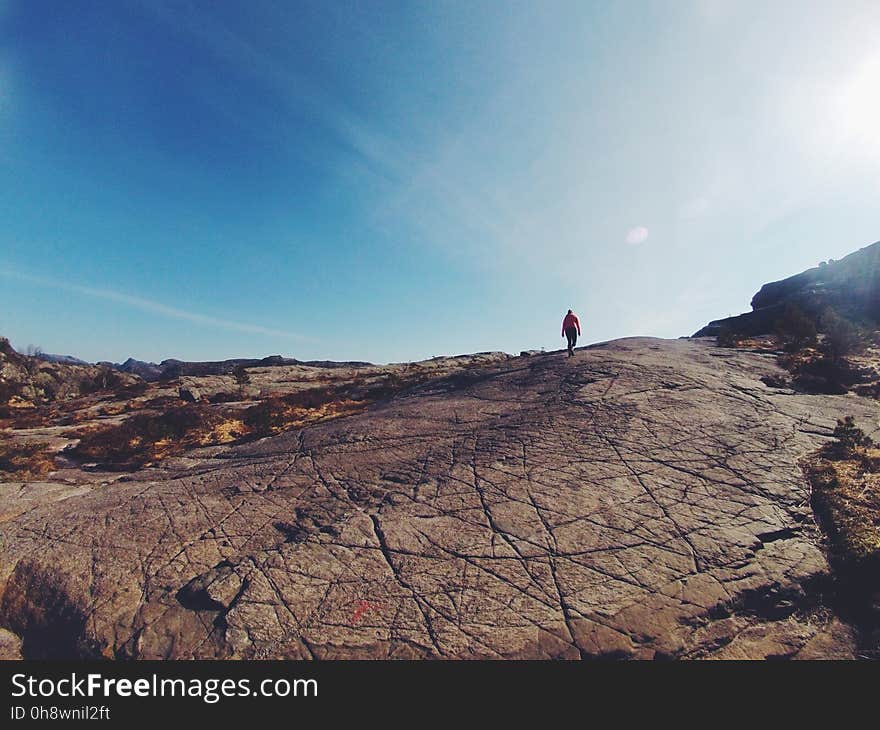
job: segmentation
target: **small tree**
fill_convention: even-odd
[[[858,447],[869,447],[873,445],[873,440],[864,433],[862,429],[858,428],[855,424],[853,416],[847,416],[843,419],[838,421],[833,433],[839,444],[848,451],[851,451]]]
[[[239,394],[240,398],[243,394],[245,386],[251,383],[251,379],[246,369],[243,365],[237,365],[233,370],[233,375],[236,383],[238,386]]]
[[[817,332],[815,322],[796,305],[788,305],[781,316],[775,324],[774,333],[783,349],[787,352],[795,352],[815,345],[817,340]]]
[[[861,338],[858,330],[853,323],[841,316],[832,309],[828,309],[821,318],[821,327],[825,336],[824,343],[824,349],[834,362],[838,362],[846,356],[858,352],[861,348]]]
[[[39,357],[42,353],[42,349],[40,347],[32,345],[28,345],[25,350],[25,356],[23,363],[28,375],[32,377],[38,372],[42,361]]]
[[[250,407],[244,411],[242,420],[254,436],[265,436],[284,428],[286,422],[287,408],[283,401],[277,398],[269,398]]]

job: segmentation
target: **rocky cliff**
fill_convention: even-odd
[[[786,279],[766,284],[756,293],[751,302],[752,311],[738,316],[713,321],[692,336],[716,336],[725,326],[738,334],[749,336],[769,333],[787,305],[794,304],[815,319],[830,306],[850,320],[874,323],[880,322],[880,241],[853,253],[838,261],[830,261]]]

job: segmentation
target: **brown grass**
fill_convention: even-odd
[[[9,477],[22,481],[28,481],[40,479],[55,469],[53,456],[46,444],[28,442],[22,443],[4,439],[0,444],[0,480],[5,480]]]
[[[12,428],[21,429],[38,428],[47,425],[48,417],[40,408],[33,408],[31,409],[23,409],[13,412],[12,417],[10,421]]]
[[[287,396],[268,398],[245,410],[241,416],[248,436],[259,437],[270,435],[308,424],[352,414],[362,411],[367,405],[368,401],[346,399],[336,400],[325,400],[318,394],[305,391]]]
[[[113,402],[99,409],[98,414],[101,416],[115,416],[120,415],[128,410],[127,405],[129,404],[122,402]]]
[[[780,366],[792,373],[797,373],[803,366],[808,366],[822,357],[822,355],[816,348],[806,348],[795,352],[780,354],[777,360]]]
[[[234,418],[228,418],[213,426],[210,431],[201,435],[198,439],[199,446],[206,446],[224,444],[233,442],[242,437],[247,431],[247,430],[242,420]]]
[[[880,449],[859,447],[851,450],[832,445],[804,464],[813,489],[813,506],[829,537],[832,556],[850,566],[871,563],[880,563]]]
[[[309,424],[360,412],[367,406],[367,401],[342,398],[333,389],[319,388],[283,396],[264,399],[243,410],[234,410],[222,406],[203,403],[173,407],[157,415],[142,413],[131,416],[119,424],[81,427],[68,433],[81,440],[68,454],[82,462],[93,462],[109,470],[136,470],[192,448],[232,443],[245,439],[264,437]]]
[[[774,339],[766,336],[762,337],[736,336],[734,346],[738,349],[744,349],[767,352],[774,352],[780,348]]]
[[[106,469],[127,471],[135,470],[190,449],[231,443],[268,436],[318,422],[359,413],[372,403],[387,399],[430,378],[420,367],[404,374],[390,373],[371,380],[356,378],[335,384],[318,379],[312,387],[261,398],[245,408],[224,405],[229,394],[219,394],[204,402],[183,405],[175,396],[148,396],[124,402],[114,401],[103,404],[95,409],[64,409],[62,425],[77,426],[64,434],[80,442],[66,453],[80,462],[93,462]],[[129,416],[119,424],[89,423],[98,415],[123,415]]]
[[[73,457],[83,461],[100,463],[104,468],[127,470],[137,469],[195,446],[224,419],[223,414],[203,405],[189,405],[171,409],[159,415],[138,414],[130,417],[120,424],[79,430],[80,442],[69,452]]]
[[[871,368],[864,368],[846,358],[834,359],[819,349],[807,348],[793,353],[783,353],[777,357],[778,364],[793,375],[793,384],[799,390],[810,393],[843,394],[855,386],[868,383],[876,378],[876,372]]]

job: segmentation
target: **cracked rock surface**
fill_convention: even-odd
[[[432,382],[361,414],[287,433],[102,486],[39,495],[0,525],[0,625],[22,639],[21,655],[153,658],[562,658],[610,657],[827,658],[851,656],[853,635],[817,598],[828,570],[797,459],[822,444],[844,411],[872,431],[876,426],[876,405],[857,396],[814,396],[767,388],[760,377],[779,372],[772,356],[716,348],[705,342],[637,338],[581,349],[573,359],[555,352],[490,364],[465,378]],[[23,499],[14,485],[1,485],[3,498]]]

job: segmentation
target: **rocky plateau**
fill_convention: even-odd
[[[851,658],[858,651],[854,629],[836,615],[826,600],[830,569],[799,460],[828,441],[837,418],[851,413],[870,435],[879,426],[876,401],[859,395],[811,395],[772,385],[782,372],[773,353],[718,347],[710,339],[672,340],[634,338],[580,348],[573,359],[558,353],[487,355],[441,368],[350,415],[309,423],[262,439],[204,446],[128,473],[63,463],[38,480],[3,479],[0,496],[0,650],[4,656],[145,659],[218,658]],[[256,377],[254,388],[300,387],[312,371],[293,364]],[[28,437],[55,441],[60,450],[69,440],[62,427],[34,427]],[[208,392],[219,382],[194,380],[189,384]],[[355,377],[357,367],[333,377]]]

